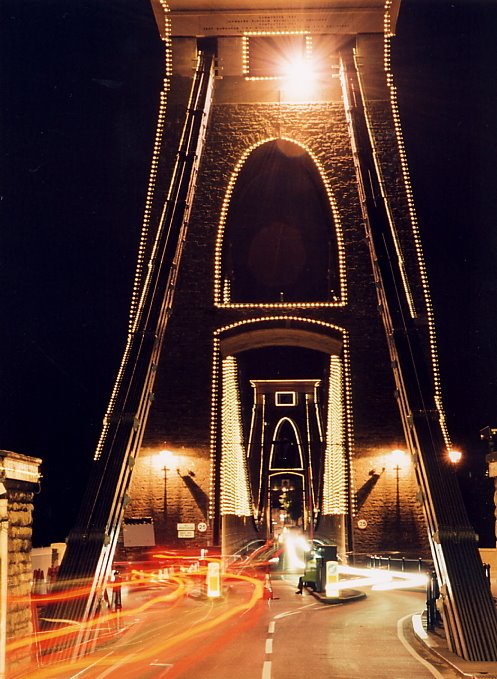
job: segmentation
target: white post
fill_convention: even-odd
[[[220,575],[220,564],[217,562],[209,562],[207,570],[207,596],[210,598],[216,598],[221,596]]]
[[[327,561],[326,564],[326,577],[325,592],[325,596],[335,598],[339,597],[339,584],[338,561]]]

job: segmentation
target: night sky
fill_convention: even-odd
[[[43,458],[43,482],[35,506],[35,546],[65,538],[74,518],[126,337],[127,317],[163,72],[163,49],[148,0],[4,0],[1,6],[1,163],[0,296],[1,329],[0,380],[0,448]],[[483,511],[492,512],[476,500],[491,487],[483,478],[485,447],[479,442],[479,430],[486,425],[497,426],[497,136],[495,126],[497,118],[497,4],[489,0],[403,0],[394,51],[394,61],[403,127],[436,316],[444,399],[449,427],[455,445],[463,449],[466,460],[460,474],[471,515],[477,523]],[[484,533],[490,522],[476,528]]]

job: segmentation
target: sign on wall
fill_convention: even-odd
[[[177,534],[178,538],[195,538],[195,523],[177,523]]]

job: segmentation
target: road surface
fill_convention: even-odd
[[[218,599],[205,598],[185,579],[189,595],[182,588],[180,597],[170,584],[156,584],[124,592],[122,613],[100,624],[99,635],[108,631],[108,635],[95,651],[72,664],[43,665],[45,660],[38,658],[38,666],[21,676],[40,679],[172,679],[176,677],[194,679],[306,679],[314,676],[337,679],[453,679],[456,675],[449,667],[434,658],[414,637],[410,616],[423,610],[425,597],[424,591],[393,590],[384,592],[365,587],[366,598],[341,605],[325,605],[305,590],[302,595],[296,594],[296,575],[272,579],[272,599],[261,598],[261,586],[248,579],[232,578],[223,583],[223,595]]]

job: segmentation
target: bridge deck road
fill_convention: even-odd
[[[446,664],[432,656],[413,635],[410,615],[423,609],[425,596],[423,592],[405,590],[378,592],[365,588],[367,598],[349,603],[331,606],[322,603],[306,591],[301,595],[296,594],[296,577],[285,579],[273,579],[273,600],[258,599],[254,608],[248,609],[242,605],[254,588],[245,582],[233,582],[225,588],[224,596],[218,601],[195,600],[187,597],[170,606],[159,602],[146,610],[132,609],[132,623],[120,639],[74,665],[52,665],[36,668],[22,676],[36,679],[222,679],[433,679],[454,679],[458,675]],[[154,594],[153,590],[136,593],[127,599],[125,608],[138,605]]]
[[[424,608],[425,593],[418,591],[401,591],[373,592],[367,588],[367,599],[333,607],[322,603],[305,591],[302,596],[296,594],[295,583],[289,580],[273,581],[274,599],[266,604],[265,610],[255,626],[245,631],[243,635],[195,667],[195,679],[305,679],[313,677],[340,679],[402,679],[455,678],[457,674],[444,663],[435,659],[416,639],[412,631],[410,614],[419,612]]]

